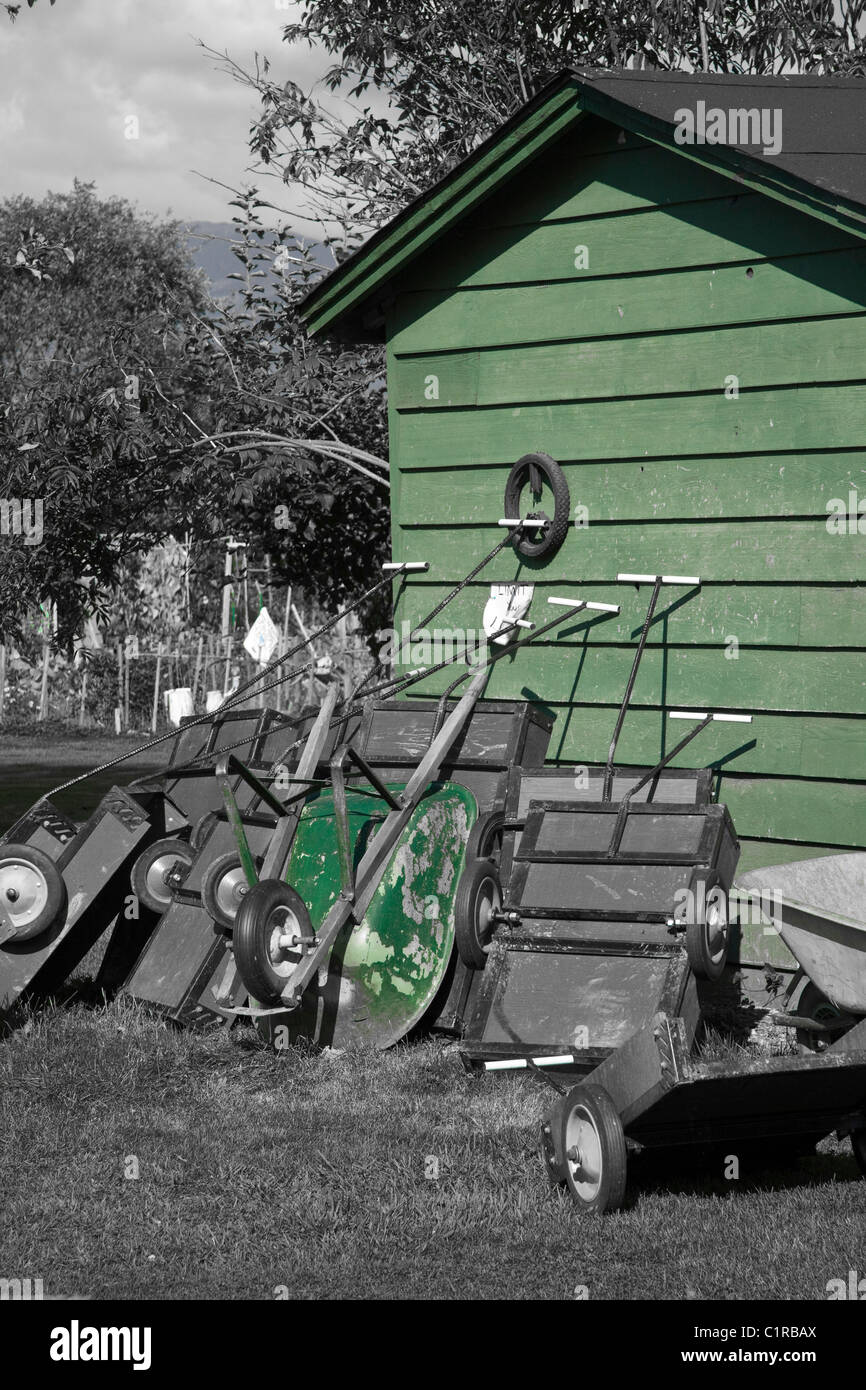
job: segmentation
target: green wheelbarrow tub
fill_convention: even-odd
[[[269,1010],[254,1019],[261,1034],[278,1046],[304,1039],[336,1048],[367,1044],[383,1050],[400,1040],[425,1016],[445,978],[454,945],[454,907],[456,892],[465,861],[467,838],[478,813],[476,800],[464,786],[434,783],[422,796],[391,855],[364,917],[356,924],[350,921],[335,941],[325,968],[311,981],[297,1010]],[[334,799],[329,791],[312,796],[302,811],[285,876],[308,910],[315,934],[341,891]],[[349,827],[355,870],[387,811],[382,802],[350,788],[346,788]],[[391,784],[388,789],[397,795],[403,786]]]

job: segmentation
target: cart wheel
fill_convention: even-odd
[[[866,1128],[852,1130],[850,1137],[854,1158],[863,1176],[866,1177]]]
[[[54,863],[43,851],[25,844],[8,843],[0,846],[0,898],[4,915],[12,925],[12,935],[6,940],[17,943],[38,936],[54,924],[66,907],[66,888],[61,874]]]
[[[554,1146],[562,1156],[562,1167],[565,1183],[577,1204],[588,1212],[599,1213],[616,1210],[622,1206],[626,1192],[627,1154],[624,1133],[618,1113],[607,1091],[595,1083],[582,1083],[570,1090],[556,1108],[554,1119],[560,1129]]]
[[[460,959],[469,966],[480,971],[485,966],[495,925],[494,914],[501,906],[502,894],[498,872],[491,859],[468,860],[458,883],[454,906],[455,938]]]
[[[563,470],[555,460],[545,453],[531,453],[523,456],[511,468],[505,487],[505,514],[509,517],[520,517],[520,495],[528,482],[534,493],[541,493],[541,482],[546,482],[553,495],[554,513],[552,520],[542,511],[529,512],[529,516],[552,521],[541,532],[533,533],[526,528],[514,538],[514,549],[525,558],[536,559],[549,558],[558,551],[566,536],[570,521],[570,494]],[[538,539],[528,539],[534,533]]]
[[[494,810],[481,814],[475,822],[470,833],[466,848],[466,860],[490,859],[498,863],[501,854],[502,836],[505,818],[503,811]]]
[[[286,883],[274,878],[261,881],[244,896],[234,921],[233,940],[235,962],[242,981],[250,996],[264,1007],[280,1003],[281,994],[293,972],[313,943],[314,933],[308,910],[298,893]]]
[[[707,888],[706,908],[703,921],[689,922],[686,928],[686,949],[689,963],[694,974],[698,979],[717,980],[722,976],[726,962],[730,932],[727,911],[724,905],[720,905],[714,894],[719,885],[713,885]]]
[[[211,833],[219,818],[217,812],[211,811],[204,814],[196,823],[191,832],[189,842],[192,848],[197,852],[201,849]]]
[[[800,994],[795,1010],[796,1014],[823,1024],[831,1024],[840,1017],[840,1011],[832,1002],[810,979]],[[796,1029],[796,1039],[802,1051],[813,1053],[821,1053],[847,1031],[847,1026],[843,1025],[838,1028],[818,1033],[805,1029]]]
[[[131,873],[131,886],[139,901],[161,916],[169,907],[173,899],[173,888],[180,873],[184,878],[195,857],[188,843],[172,838],[165,838],[151,844],[136,860]]]
[[[225,929],[232,930],[240,906],[250,887],[237,852],[228,852],[211,861],[202,875],[201,890],[202,903],[212,920]]]

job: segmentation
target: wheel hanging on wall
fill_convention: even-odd
[[[201,882],[201,895],[203,906],[215,923],[228,930],[233,928],[239,908],[250,888],[238,854],[231,851],[215,858],[204,871]]]
[[[578,1206],[585,1211],[598,1214],[619,1209],[625,1200],[627,1169],[627,1152],[623,1128],[617,1111],[608,1093],[602,1086],[592,1083],[581,1083],[570,1090],[557,1103],[543,1130],[548,1170],[553,1180],[564,1183]]]
[[[173,889],[185,876],[193,862],[194,852],[188,844],[175,838],[166,838],[155,842],[146,848],[136,860],[131,873],[131,887],[140,903],[161,915],[167,911],[173,900]]]
[[[701,915],[703,920],[688,922],[686,926],[686,949],[689,963],[694,974],[698,979],[717,980],[722,976],[726,964],[730,932],[726,896],[716,882],[706,886],[703,898],[704,909]],[[697,896],[701,897],[701,890],[699,886]]]
[[[235,962],[242,981],[252,999],[265,1007],[279,1004],[282,992],[295,969],[314,943],[314,933],[308,910],[300,896],[290,885],[275,879],[262,880],[245,895],[235,918],[232,938]]]
[[[512,466],[506,483],[504,504],[506,517],[515,518],[522,516],[520,508],[521,493],[527,485],[536,497],[540,497],[543,485],[546,484],[553,496],[553,518],[540,509],[528,513],[529,518],[549,521],[548,526],[534,530],[524,526],[514,540],[514,549],[525,558],[537,560],[550,558],[559,550],[567,533],[570,520],[570,497],[568,485],[562,468],[552,457],[544,453],[530,453],[523,456]]]
[[[496,923],[495,916],[502,903],[502,894],[498,871],[492,859],[468,859],[458,884],[454,905],[455,940],[460,958],[466,965],[478,970],[484,968]]]
[[[0,916],[0,930],[5,916],[12,928],[6,939],[16,944],[40,935],[54,925],[66,908],[66,888],[61,874],[54,863],[45,853],[34,847],[24,844],[8,843],[0,846],[0,902],[2,909]]]

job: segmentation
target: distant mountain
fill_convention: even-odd
[[[211,291],[215,298],[230,298],[238,295],[240,282],[229,278],[231,274],[239,273],[240,265],[232,250],[232,244],[240,240],[237,228],[231,223],[197,221],[188,223],[186,239],[195,264],[203,269],[211,285]],[[321,264],[330,265],[335,264],[333,256],[327,248],[317,242],[312,248],[314,256]],[[262,242],[273,244],[273,234],[266,234]],[[299,244],[303,239],[299,236]]]

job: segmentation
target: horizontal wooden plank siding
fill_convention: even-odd
[[[829,517],[837,510],[827,506],[832,497],[842,498],[847,509],[849,490],[854,489],[866,501],[866,452],[817,452],[810,454],[743,455],[732,457],[662,459],[636,461],[563,463],[573,505],[586,507],[585,523],[738,518]],[[503,508],[503,466],[489,465],[462,472],[452,488],[443,490],[440,470],[407,468],[402,471],[404,527],[409,530],[414,517],[421,528],[431,525],[496,525]]]
[[[524,451],[541,448],[559,459],[605,460],[747,453],[855,448],[866,450],[866,384],[792,386],[741,391],[738,399],[727,399],[721,387],[716,393],[675,396],[646,396],[580,403],[571,402],[444,410],[432,414],[421,410],[401,412],[400,444],[402,465],[452,469],[491,463],[510,463]]]
[[[731,262],[748,262],[753,256],[794,255],[855,245],[855,238],[830,225],[793,212],[781,219],[778,206],[761,195],[750,194],[735,198],[726,197],[606,216],[506,228],[481,228],[452,236],[447,257],[427,257],[412,277],[417,290],[488,285],[573,281],[576,276],[621,276],[676,267],[714,267]]]
[[[406,290],[397,299],[392,310],[389,345],[395,354],[499,346],[716,327],[862,312],[866,304],[866,248],[860,245],[835,252],[750,260],[748,265],[721,266],[712,271],[675,270],[609,279],[575,279],[571,282],[473,290],[455,287],[437,292]]]
[[[508,405],[535,402],[581,401],[648,395],[679,395],[689,392],[722,392],[728,375],[735,374],[739,390],[790,384],[792,356],[801,364],[800,382],[844,382],[866,380],[866,316],[856,315],[847,318],[788,322],[782,333],[776,325],[748,325],[719,330],[634,337],[397,357],[391,389],[397,409],[441,410],[450,407]],[[429,392],[431,374],[436,380],[436,394]]]
[[[691,644],[730,649],[733,636],[739,645],[766,650],[770,643],[780,648],[866,649],[866,585],[704,584],[700,590],[663,589],[650,632],[650,646],[672,640],[678,647]],[[593,645],[634,643],[640,632],[649,591],[625,585],[552,580],[541,571],[525,576],[535,587],[532,615],[539,622],[555,613],[546,603],[551,595],[621,605],[620,616],[576,618],[567,626],[578,632],[591,624],[590,639]],[[499,557],[456,597],[433,623],[437,629],[480,630],[480,618],[493,581],[513,579],[514,562],[509,551],[507,559]],[[437,554],[433,548],[428,553],[433,566],[430,583],[412,583],[411,605],[404,605],[403,620],[411,625],[420,623],[453,590],[453,584],[433,583]]]
[[[776,649],[771,658],[762,648],[740,648],[738,659],[727,659],[723,648],[666,646],[649,647],[645,650],[632,696],[632,705],[680,709],[713,708],[724,710],[779,710],[800,714],[818,711],[859,716],[866,705],[866,656],[861,652],[823,651],[818,658],[811,651]],[[629,676],[633,652],[631,647],[600,646],[563,640],[547,645],[543,640],[496,664],[485,692],[490,699],[509,698],[516,686],[541,702],[566,705],[570,702],[616,705]],[[417,687],[437,694],[447,683],[444,672]]]
[[[858,534],[839,536],[828,531],[826,517],[809,520],[737,520],[735,524],[719,521],[634,525],[592,525],[579,529],[572,527],[556,559],[558,572],[579,577],[583,583],[608,583],[618,572],[695,574],[715,583],[799,582],[805,574],[812,580],[859,583],[864,581],[864,538]],[[479,560],[503,534],[498,528],[413,528],[402,530],[394,536],[395,560],[435,560],[434,574],[445,581],[466,574],[472,556]],[[511,574],[504,560],[491,574],[490,579],[532,581],[535,571],[532,565],[518,563],[511,554]]]
[[[430,644],[406,653],[406,666],[443,658],[452,642],[477,635],[491,582],[535,584],[530,616],[538,625],[551,617],[551,594],[622,604],[619,617],[568,619],[556,637],[496,663],[486,695],[536,700],[556,716],[549,757],[570,765],[603,762],[650,592],[614,582],[618,571],[700,574],[701,589],[664,590],[618,750],[622,764],[646,765],[674,745],[688,726],[667,719],[670,709],[720,709],[753,714],[751,726],[713,725],[677,763],[715,766],[718,797],[729,805],[750,867],[832,849],[866,846],[866,246],[853,236],[743,189],[733,182],[594,122],[576,130],[488,204],[401,283],[390,313],[388,362],[393,475],[394,559],[429,560],[431,571],[399,588],[396,621],[416,624],[499,540],[507,470],[522,453],[542,449],[564,464],[575,524],[551,562],[525,562],[506,548],[435,622]],[[440,694],[455,668],[431,678],[412,693]]]

